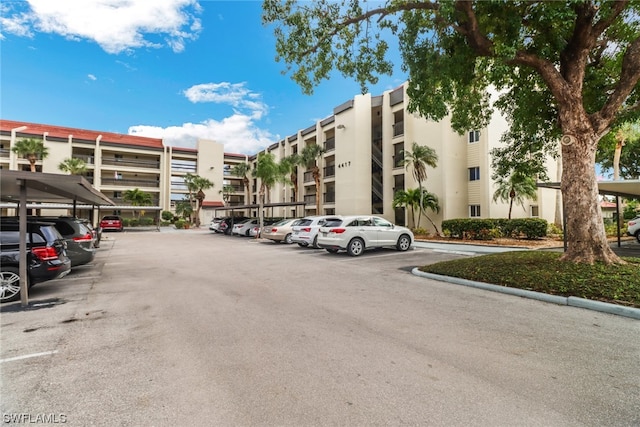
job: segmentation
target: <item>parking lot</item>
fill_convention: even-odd
[[[64,279],[36,285],[30,294],[32,305],[27,311],[18,304],[4,304],[1,315],[0,358],[3,423],[23,417],[56,416],[72,426],[154,425],[158,426],[217,425],[315,426],[320,425],[526,425],[565,426],[636,425],[640,423],[640,373],[637,368],[640,351],[640,321],[571,307],[560,306],[421,278],[409,273],[413,267],[466,255],[424,249],[371,251],[357,257],[246,238],[218,235],[202,230],[179,231],[106,233],[93,264],[75,269]]]

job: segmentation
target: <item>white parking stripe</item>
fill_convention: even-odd
[[[19,356],[14,357],[5,359],[0,359],[0,363],[2,363],[20,360],[37,357],[46,356],[50,355],[55,354],[59,351],[56,350],[45,352],[31,354],[27,355]]]

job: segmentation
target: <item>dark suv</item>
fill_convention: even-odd
[[[63,277],[71,271],[71,262],[66,253],[66,243],[53,224],[43,222],[27,221],[27,233],[26,237],[27,249],[27,286],[30,287],[37,283]],[[1,219],[0,224],[0,302],[8,302],[20,299],[19,243],[20,239],[19,224],[18,220],[9,220]]]
[[[250,218],[243,216],[235,216],[233,217],[226,217],[222,218],[217,231],[219,233],[223,233],[226,235],[231,235],[233,227],[233,225],[246,220]]]
[[[95,257],[96,250],[94,246],[95,241],[93,232],[87,226],[83,220],[69,216],[61,216],[59,217],[51,216],[45,217],[29,217],[29,220],[33,220],[53,223],[58,231],[66,241],[67,245],[66,251],[68,256],[71,260],[72,267],[78,266],[92,262]]]

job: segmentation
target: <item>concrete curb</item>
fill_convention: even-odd
[[[430,279],[447,282],[470,287],[538,300],[545,302],[582,308],[631,318],[640,320],[640,309],[596,301],[575,297],[564,297],[537,292],[501,286],[459,278],[423,272],[416,267],[412,269],[412,274]]]

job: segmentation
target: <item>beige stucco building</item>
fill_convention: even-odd
[[[411,215],[403,209],[393,209],[392,202],[396,191],[418,187],[410,170],[402,166],[403,150],[410,151],[413,142],[432,147],[438,155],[437,168],[428,168],[428,178],[422,186],[439,198],[440,211],[427,213],[439,228],[443,219],[474,217],[507,217],[508,203],[492,201],[496,187],[491,178],[490,150],[500,144],[500,137],[508,126],[502,117],[496,114],[488,127],[459,135],[452,130],[449,119],[434,122],[407,112],[406,84],[380,95],[358,95],[334,108],[332,115],[273,144],[263,151],[272,153],[277,161],[301,151],[307,144],[319,144],[325,149],[321,162],[320,212],[316,212],[315,184],[310,172],[300,167],[297,174],[297,195],[292,184],[278,183],[271,189],[267,200],[273,205],[265,209],[265,215],[286,217],[316,214],[378,214],[396,223],[410,225]],[[151,194],[155,210],[173,210],[176,202],[188,194],[182,178],[188,172],[212,180],[214,187],[205,191],[205,199],[200,220],[205,224],[215,216],[234,214],[257,215],[259,181],[249,176],[249,188],[245,188],[243,178],[232,175],[233,166],[246,162],[253,166],[259,153],[250,155],[225,153],[222,144],[208,140],[196,140],[194,149],[168,146],[160,139],[5,120],[0,120],[0,169],[29,170],[29,162],[10,151],[14,143],[23,138],[43,139],[50,155],[36,164],[39,172],[60,173],[58,164],[69,157],[83,158],[89,167],[85,175],[95,187],[118,204],[115,208],[89,209],[83,216],[96,220],[98,215],[116,213],[126,216],[132,214],[122,196],[125,190],[136,188]],[[541,217],[553,223],[556,212],[556,190],[539,189],[537,200],[527,200],[524,207],[515,206],[511,217]],[[550,159],[547,166],[549,176],[556,177],[556,163]],[[431,224],[422,218],[419,226],[433,231]]]

